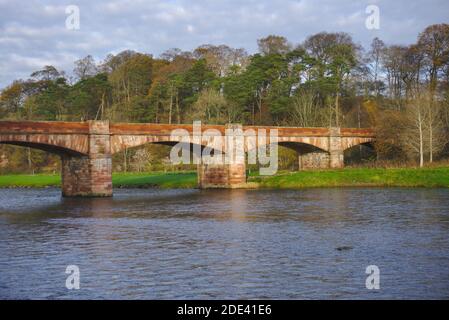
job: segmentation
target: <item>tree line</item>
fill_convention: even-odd
[[[342,32],[322,32],[309,36],[301,44],[293,44],[284,37],[273,35],[257,40],[258,52],[251,55],[241,48],[233,48],[226,45],[202,45],[192,51],[183,51],[176,48],[167,50],[157,58],[150,54],[127,50],[114,55],[110,54],[102,61],[98,62],[90,55],[75,62],[72,77],[53,66],[46,66],[32,73],[29,79],[14,81],[0,92],[0,118],[15,120],[48,120],[81,121],[93,119],[121,122],[186,123],[196,120],[214,124],[237,123],[243,124],[312,127],[375,127],[378,138],[376,144],[377,160],[415,160],[421,165],[445,157],[448,153],[449,119],[449,24],[435,24],[424,29],[412,45],[387,45],[377,37],[367,49],[355,42],[349,34]],[[20,163],[28,168],[40,166],[39,157],[47,166],[51,158],[29,150],[25,151],[2,147],[0,167],[7,157],[8,166]],[[121,170],[127,170],[127,156],[125,152]],[[131,151],[130,160],[141,152]]]

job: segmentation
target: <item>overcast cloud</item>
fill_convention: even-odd
[[[159,55],[168,48],[178,47],[184,50],[191,50],[202,44],[226,44],[233,47],[242,47],[251,53],[257,51],[256,39],[272,34],[283,35],[295,44],[301,42],[309,35],[322,31],[344,31],[350,33],[356,41],[367,47],[373,38],[378,36],[387,43],[409,44],[414,42],[419,32],[432,23],[449,23],[449,0],[410,1],[404,0],[387,1],[321,0],[192,0],[160,1],[154,0],[76,1],[0,0],[0,89],[17,79],[29,77],[30,73],[47,65],[54,65],[70,74],[75,60],[90,54],[99,62],[109,53],[116,53],[128,49]],[[380,30],[369,30],[365,27],[366,7],[372,3],[380,8]],[[69,30],[64,26],[67,16],[65,9],[67,5],[77,5],[80,9],[80,30]]]

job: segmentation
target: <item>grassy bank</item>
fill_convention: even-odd
[[[148,187],[171,188],[194,188],[197,184],[196,172],[184,172],[180,173],[113,173],[113,186],[117,188],[124,187],[136,187],[143,188]],[[0,175],[0,188],[19,187],[33,187],[38,188],[43,187],[60,186],[61,180],[60,175],[42,174],[37,174],[35,175]]]
[[[371,168],[350,168],[335,170],[307,171],[303,171],[287,173],[281,173],[277,175],[264,177],[258,176],[251,178],[251,181],[258,183],[260,187],[273,188],[293,188],[316,187],[341,187],[364,186],[401,187],[449,187],[449,166],[442,168],[424,168],[420,169],[414,168],[393,168],[389,169]]]
[[[340,187],[363,186],[408,187],[449,187],[449,166],[439,168],[425,168],[421,169],[407,168],[378,169],[374,168],[349,168],[337,170],[306,171],[296,172],[282,172],[274,176],[259,176],[251,175],[248,180],[263,188],[294,188],[317,187]],[[171,188],[194,188],[197,184],[196,172],[182,172],[178,173],[113,173],[113,187],[138,187],[143,188],[148,187]],[[36,174],[38,175],[0,175],[0,188],[11,187],[37,187],[60,186],[60,175]]]

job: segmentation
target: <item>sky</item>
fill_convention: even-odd
[[[224,44],[237,48],[244,48],[250,53],[257,52],[257,39],[273,34],[285,36],[292,44],[299,44],[312,34],[324,31],[330,32],[343,31],[351,34],[354,40],[367,48],[374,37],[379,37],[388,44],[410,44],[415,42],[418,35],[426,26],[437,23],[449,23],[449,0],[388,0],[221,0],[135,0],[131,1],[121,0],[106,1],[94,0],[45,1],[31,0],[0,0],[0,90],[16,79],[27,79],[32,72],[41,69],[46,65],[52,65],[70,75],[73,69],[73,62],[90,54],[100,63],[108,53],[115,54],[123,50],[129,49],[152,54],[156,57],[169,48],[179,48],[183,50],[192,50],[202,44]],[[366,20],[373,13],[365,11],[370,4],[379,7],[379,29],[366,28]],[[65,9],[72,4],[79,8],[79,29],[73,27],[73,15]]]

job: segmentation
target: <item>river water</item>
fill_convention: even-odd
[[[449,298],[449,189],[344,188],[339,189],[269,190],[134,190],[116,189],[114,197],[107,199],[63,199],[58,189],[0,189],[0,298],[15,299],[252,299],[260,298],[287,299],[321,299]],[[380,289],[366,289],[366,267],[373,264],[379,268]],[[67,265],[76,265],[80,272],[80,289],[66,289]]]

